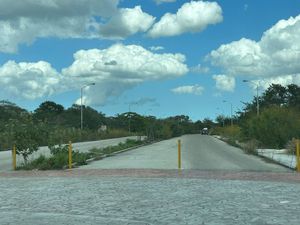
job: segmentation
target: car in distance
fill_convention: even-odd
[[[202,129],[201,132],[202,135],[208,135],[208,127],[207,129],[206,127]]]

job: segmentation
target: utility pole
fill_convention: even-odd
[[[226,102],[230,104],[231,108],[231,117],[230,115],[231,121],[231,126],[233,126],[233,114],[232,116],[233,107],[231,102],[224,100],[222,101],[225,102]]]
[[[91,84],[87,84],[81,87],[81,103],[80,107],[81,115],[81,126],[80,126],[82,131],[83,127],[83,89],[86,87],[91,86],[96,84],[94,83],[89,83]]]

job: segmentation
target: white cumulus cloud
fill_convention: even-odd
[[[74,55],[74,61],[70,66],[63,69],[59,72],[54,69],[48,62],[42,61],[31,63],[23,62],[17,63],[13,61],[8,61],[0,67],[0,84],[2,88],[0,91],[3,96],[8,93],[8,96],[12,96],[31,100],[70,90],[80,90],[85,84],[94,83],[97,85],[89,86],[84,88],[84,104],[90,104],[99,105],[103,104],[111,98],[121,95],[125,91],[144,82],[151,80],[160,80],[176,78],[185,74],[189,71],[185,61],[185,56],[181,54],[160,54],[154,53],[138,45],[130,45],[116,44],[104,49],[94,49],[77,51]]]
[[[45,96],[49,96],[58,91],[60,91],[60,87],[61,77],[59,73],[54,69],[53,69],[49,63],[41,61],[34,63],[17,63],[13,61],[9,61],[0,67],[0,79],[1,91],[4,96],[8,94],[17,98],[32,99],[40,98]]]
[[[106,49],[102,49],[80,50],[74,54],[74,62],[70,67],[63,69],[62,73],[65,79],[69,79],[73,81],[72,86],[78,88],[80,84],[95,82],[96,86],[90,87],[87,91],[87,103],[91,102],[94,104],[102,104],[111,97],[118,96],[126,90],[148,80],[157,80],[174,78],[186,74],[188,69],[185,63],[185,56],[181,54],[159,54],[153,53],[140,46],[134,45],[128,45],[116,44]]]
[[[153,26],[148,33],[149,36],[155,38],[165,36],[172,36],[179,35],[186,32],[200,32],[205,29],[208,25],[213,24],[217,24],[223,20],[221,7],[215,2],[191,1],[191,2],[183,4],[176,14],[167,13],[156,23]]]
[[[259,90],[264,90],[268,89],[271,84],[279,84],[283,86],[286,86],[290,84],[295,84],[300,86],[300,74],[296,74],[298,75],[292,75],[280,76],[272,77],[261,79],[251,80],[251,82],[249,82],[249,86],[252,88],[253,92],[256,92],[256,89],[258,86]]]
[[[164,50],[164,47],[160,46],[152,46],[148,48],[152,51],[157,51]]]
[[[214,75],[213,78],[216,82],[216,88],[221,91],[224,91],[233,92],[235,87],[235,81],[234,77],[232,77],[224,75]]]
[[[32,0],[13,1],[7,0],[0,0],[0,28],[1,32],[0,39],[0,52],[5,52],[12,53],[17,51],[19,44],[30,44],[37,38],[49,37],[70,38],[88,38],[99,37],[98,31],[99,29],[99,22],[96,21],[95,17],[108,18],[117,13],[118,13],[117,7],[119,0],[84,0],[80,1],[66,0],[44,0],[40,1]]]
[[[188,94],[201,95],[203,93],[204,89],[205,88],[199,85],[188,85],[186,86],[181,86],[171,89],[172,92],[178,94]]]
[[[289,76],[300,74],[300,15],[285,20],[281,20],[263,34],[261,38],[258,42],[249,39],[243,38],[239,41],[235,41],[231,43],[222,45],[216,50],[212,51],[207,58],[210,59],[213,65],[223,68],[226,73],[233,76],[244,75],[251,76],[254,78],[261,78],[284,77],[289,80]]]
[[[174,2],[177,0],[154,0],[157,4],[168,3]]]
[[[101,36],[105,37],[110,38],[122,39],[130,35],[140,32],[145,32],[151,27],[155,20],[156,19],[152,16],[142,11],[141,6],[137,6],[133,8],[124,8],[119,10],[119,13],[114,15],[109,21],[109,22],[102,26],[100,26],[100,32]]]
[[[68,0],[24,0],[20,1],[0,0],[0,28],[1,32],[0,39],[0,52],[12,53],[16,53],[20,44],[32,44],[38,38],[42,38],[53,37],[66,39],[71,38],[81,38],[90,39],[94,38],[101,39],[123,39],[128,36],[133,35],[139,32],[146,32],[153,24],[156,18],[144,12],[139,5],[132,8],[118,8],[119,0],[82,0],[78,1]]]
[[[203,66],[200,64],[199,64],[195,66],[190,68],[190,71],[196,73],[201,74],[205,74],[209,72],[210,71],[209,67]]]

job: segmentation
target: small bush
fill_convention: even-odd
[[[52,146],[50,149],[52,155],[49,159],[42,155],[38,158],[28,163],[18,167],[18,169],[29,170],[35,169],[42,170],[63,169],[68,166],[68,145],[63,146],[59,145],[57,146]],[[139,141],[128,139],[125,143],[121,143],[116,146],[110,146],[103,149],[99,149],[95,148],[91,149],[89,153],[83,153],[76,151],[72,151],[72,162],[79,166],[87,164],[87,160],[91,158],[102,159],[104,154],[108,155],[118,151],[139,145],[143,143],[143,141]]]
[[[72,156],[74,163],[75,161],[78,166],[82,165],[86,165],[87,163],[87,159],[91,158],[92,156],[92,154],[90,153],[81,153],[77,151],[73,153],[74,154]]]
[[[41,167],[39,166],[45,164],[46,160],[47,160],[45,156],[44,155],[40,155],[38,158],[28,163],[24,164],[23,164],[19,167],[17,167],[17,170],[24,169],[22,170],[27,170],[38,169]]]
[[[240,131],[240,127],[236,125],[232,125],[234,126],[218,127],[217,127],[213,130],[212,134],[220,135],[220,136],[235,140],[239,140],[240,138],[241,133]]]
[[[51,156],[50,158],[46,158],[46,157],[42,155],[38,158],[19,167],[17,169],[30,170],[36,169],[41,170],[49,170],[64,169],[68,164],[68,160],[69,160],[68,156],[68,152],[57,152],[56,154]],[[87,163],[87,159],[91,157],[91,153],[85,153],[73,152],[72,155],[72,161],[78,165],[86,165]]]
[[[90,150],[90,153],[94,156],[92,157],[97,157],[102,158],[102,155],[108,155],[113,153],[119,151],[136,146],[140,145],[144,143],[145,143],[145,141],[129,139],[127,139],[125,143],[120,143],[116,146],[111,146],[104,148],[99,148],[101,149],[94,148]]]
[[[68,154],[63,152],[62,153],[58,153],[49,158],[49,163],[51,167],[51,169],[63,169],[68,163]]]
[[[297,141],[294,137],[292,140],[288,141],[285,147],[287,151],[287,153],[292,155],[296,155],[296,141]]]
[[[232,138],[227,139],[225,141],[230,145],[236,147],[240,147],[240,145],[238,145],[236,140]]]
[[[60,144],[59,145],[55,145],[49,146],[50,152],[52,155],[56,155],[56,154],[64,152],[62,153],[68,153],[68,145],[64,145],[64,146]]]
[[[257,149],[259,144],[257,140],[251,139],[253,140],[250,140],[246,141],[243,145],[243,149],[245,153],[250,154],[258,155],[257,154]]]

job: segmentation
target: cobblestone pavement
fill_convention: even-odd
[[[154,170],[107,170],[101,171],[93,170],[73,171],[31,172],[14,172],[0,173],[0,224],[22,224],[26,225],[39,224],[108,224],[112,225],[125,224],[139,225],[148,224],[210,224],[281,224],[298,225],[300,221],[300,202],[299,198],[300,188],[300,176],[295,173],[217,172],[209,171],[184,171],[180,172],[173,170],[168,171]]]

